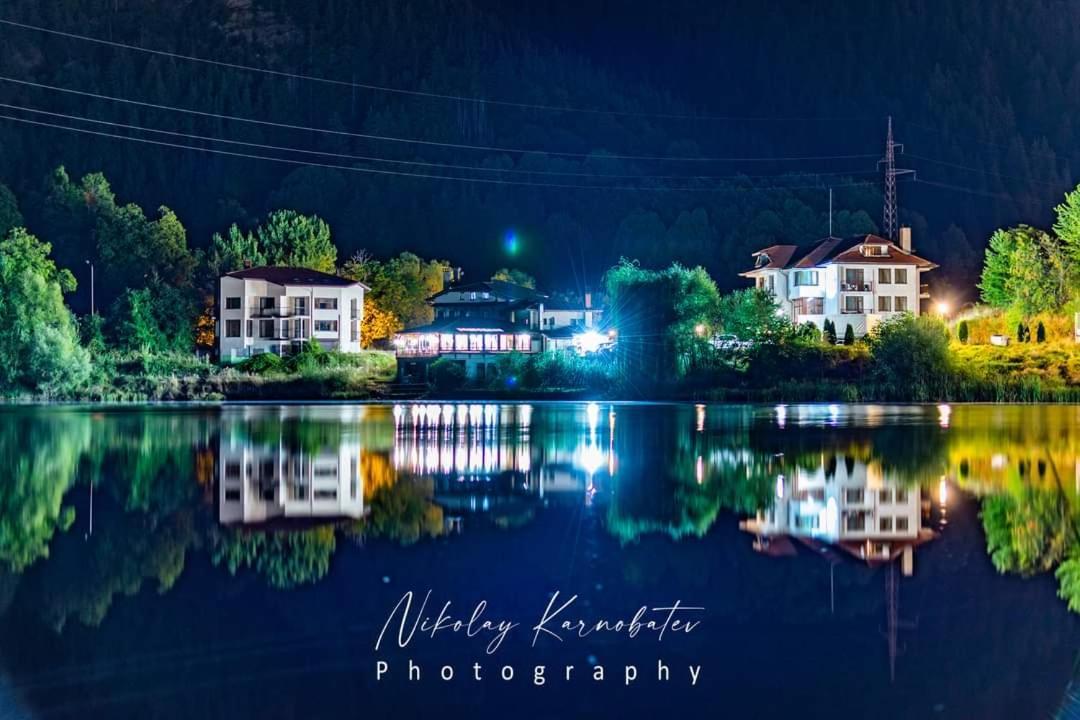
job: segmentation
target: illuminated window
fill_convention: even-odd
[[[899,268],[894,271],[894,282],[897,284],[906,284],[908,280],[907,279],[907,269]]]
[[[889,296],[879,296],[878,299],[878,308],[877,308],[879,312],[892,312],[892,298]]]
[[[483,336],[479,334],[471,334],[468,336],[469,350],[476,352],[483,350]]]
[[[878,271],[878,280],[879,284],[892,284],[892,270],[888,268],[880,268]]]
[[[907,296],[895,296],[894,301],[894,310],[897,312],[906,312],[908,308],[907,303]]]

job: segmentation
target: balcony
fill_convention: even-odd
[[[248,316],[253,319],[272,319],[279,318],[310,317],[310,312],[307,307],[295,308],[269,307],[271,308],[248,307]]]
[[[873,292],[873,282],[867,281],[862,282],[856,282],[854,283],[842,282],[840,288],[842,292],[853,292],[868,293]]]

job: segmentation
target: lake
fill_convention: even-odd
[[[0,411],[0,446],[7,477],[0,482],[0,718],[146,718],[575,717],[643,717],[690,712],[711,717],[1062,718],[1080,714],[1080,618],[1067,603],[1080,604],[1080,406],[567,404],[417,404],[5,408]]]

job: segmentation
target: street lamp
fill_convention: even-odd
[[[947,316],[950,311],[950,306],[948,302],[942,300],[935,303],[935,309],[938,314],[943,317]]]
[[[91,311],[92,316],[96,314],[95,310],[94,295],[94,264],[89,260],[85,260],[85,263],[90,267],[90,289]]]

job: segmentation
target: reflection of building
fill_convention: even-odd
[[[879,465],[841,458],[840,462],[832,461],[814,469],[796,468],[791,476],[777,475],[773,507],[757,511],[756,517],[742,522],[741,528],[759,537],[755,547],[764,551],[777,551],[773,544],[794,537],[810,543],[820,542],[836,546],[869,563],[883,563],[902,558],[905,575],[913,571],[913,547],[933,537],[933,531],[922,527],[921,490],[918,485],[907,485],[886,478]]]
[[[238,433],[220,441],[219,458],[219,521],[223,524],[255,524],[287,519],[310,518],[359,518],[366,513],[363,497],[364,488],[360,465],[360,448],[358,443],[346,443],[313,451],[287,448],[283,442],[258,444]]]
[[[553,501],[588,502],[592,496],[594,479],[601,472],[612,473],[615,459],[608,436],[598,431],[599,407],[592,403],[582,408],[584,422],[572,424],[573,432],[553,432],[551,427],[538,434],[544,439],[538,443],[532,436],[532,407],[528,405],[460,404],[408,404],[395,407],[396,434],[392,458],[395,469],[434,479],[436,502],[448,510],[463,512],[491,512]]]

